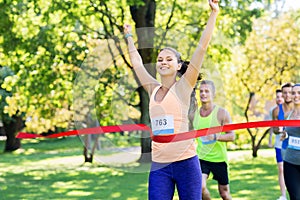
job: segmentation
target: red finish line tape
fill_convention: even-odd
[[[104,126],[75,130],[57,133],[45,136],[40,134],[34,134],[30,133],[20,132],[17,134],[16,138],[28,139],[39,138],[55,138],[65,136],[79,135],[96,134],[102,134],[115,132],[130,131],[134,131],[138,130],[145,131],[151,131],[151,130],[147,125],[143,124],[124,124],[124,125]]]
[[[284,127],[293,126],[300,126],[300,120],[274,120],[272,121],[260,121],[243,123],[233,124],[225,124],[227,125],[213,127],[197,130],[187,132],[176,134],[164,136],[152,136],[152,140],[156,142],[163,143],[176,142],[185,140],[199,137],[217,133],[248,128],[269,127],[273,127],[286,126]]]
[[[75,130],[65,132],[57,133],[46,136],[36,134],[21,132],[18,133],[17,138],[27,139],[32,138],[55,138],[65,136],[77,135],[98,134],[102,134],[115,132],[130,131],[135,131],[139,130],[144,131],[149,131],[151,136],[152,140],[156,142],[163,143],[176,142],[208,135],[223,132],[248,128],[271,127],[286,126],[284,127],[292,126],[297,127],[295,126],[300,126],[300,120],[275,120],[271,121],[260,121],[243,123],[231,124],[227,124],[223,126],[219,126],[196,130],[177,134],[160,136],[153,136],[151,129],[147,125],[143,124],[130,124],[110,126],[105,126]]]

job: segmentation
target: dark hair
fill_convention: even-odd
[[[172,52],[173,52],[177,59],[178,63],[182,64],[181,65],[181,67],[178,71],[178,76],[181,77],[186,71],[190,62],[189,61],[185,61],[181,59],[181,54],[175,49],[171,47],[166,47],[162,49],[161,48],[160,52],[164,50],[168,50]],[[197,79],[198,81],[202,79],[203,75],[202,73],[199,73],[199,75]]]
[[[181,54],[175,49],[171,47],[166,47],[162,49],[161,48],[159,52],[162,52],[164,50],[168,50],[172,52],[173,52],[177,59],[178,63],[180,63],[181,59]]]
[[[276,95],[278,93],[282,93],[282,90],[280,89],[276,89]]]
[[[186,71],[190,62],[188,61],[179,60],[181,61],[178,63],[181,63],[181,67],[178,71],[179,76],[182,76]]]
[[[286,83],[282,85],[281,90],[283,90],[283,88],[290,87],[294,86],[293,85],[292,83]]]
[[[178,71],[178,76],[181,77],[186,71],[190,62],[188,61],[181,61],[182,64],[180,69]],[[199,74],[197,78],[197,82],[198,81],[202,80],[203,76],[203,73],[199,73]]]

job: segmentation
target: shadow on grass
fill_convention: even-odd
[[[21,173],[15,172],[9,172],[5,174],[3,183],[6,185],[1,187],[2,199],[104,199],[147,199],[147,173],[125,173],[103,167],[94,167],[76,166],[63,169],[56,168],[40,170],[29,170]]]
[[[230,162],[230,190],[232,197],[236,200],[250,200],[255,199],[272,200],[277,199],[280,195],[280,191],[277,178],[277,165],[275,161],[275,157],[263,157],[253,158],[249,157],[242,160],[235,160]],[[218,192],[217,186],[217,182],[213,180],[209,180],[209,189],[211,192],[213,199],[220,199]]]
[[[271,163],[258,163],[255,161],[252,162],[246,161],[248,163],[238,164],[234,165],[232,170],[238,171],[234,177],[232,177],[231,186],[232,184],[232,191],[237,197],[242,198],[246,198],[251,199],[252,196],[254,200],[255,198],[262,199],[268,200],[269,199],[273,199],[274,193],[278,193],[278,198],[280,195],[279,188],[277,184],[276,176],[277,172],[277,167],[275,163],[269,164]]]
[[[0,183],[1,199],[22,199],[26,200],[39,199],[102,199],[100,200],[115,199],[124,200],[147,199],[147,195],[148,165],[135,163],[112,168],[113,167],[96,164],[83,163],[82,146],[82,142],[77,138],[58,139],[31,141],[25,142],[22,150],[12,153],[2,153],[0,156]]]
[[[13,165],[20,165],[24,162],[29,162],[27,161],[33,162],[52,157],[56,155],[59,157],[64,157],[75,155],[82,155],[82,150],[83,148],[82,143],[78,137],[71,138],[62,138],[48,139],[44,139],[22,140],[22,148],[14,152],[10,152],[6,153],[4,152],[0,153],[0,157],[1,161],[0,164]],[[1,141],[0,146],[4,148],[4,142],[6,141]]]

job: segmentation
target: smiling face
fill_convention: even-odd
[[[212,85],[208,84],[201,84],[199,89],[200,91],[200,99],[202,103],[208,103],[213,101],[215,94],[215,92]]]
[[[161,51],[158,56],[156,66],[157,72],[162,76],[176,76],[177,72],[180,68],[180,64],[178,62],[178,58],[173,51],[168,49],[165,49]]]
[[[276,95],[276,104],[278,105],[284,103],[284,99],[282,93],[283,92],[277,92]]]
[[[300,85],[296,84],[298,85],[295,85],[292,89],[292,100],[293,100],[295,107],[296,105],[300,106]]]
[[[283,87],[282,90],[282,95],[284,99],[284,102],[288,104],[288,103],[292,103],[292,93],[291,95],[292,91],[292,87]]]

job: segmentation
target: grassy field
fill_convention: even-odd
[[[138,154],[130,153],[130,159],[126,159],[125,152],[120,152],[111,157],[106,151],[103,155],[98,152],[95,158],[95,163],[91,164],[83,162],[82,147],[82,141],[77,137],[69,137],[69,138],[34,140],[22,140],[23,148],[11,154],[5,153],[0,153],[0,199],[4,200],[29,199],[27,200],[44,199],[64,199],[73,200],[77,199],[126,200],[143,200],[147,199],[147,184],[149,164],[139,164],[134,162],[134,158],[138,158]],[[259,150],[259,158],[252,159],[250,151],[239,151],[229,152],[230,166],[231,192],[234,200],[251,200],[255,199],[272,200],[276,199],[280,196],[279,187],[277,181],[277,168],[275,162],[274,153],[273,149]],[[213,199],[219,199],[217,191],[217,185],[215,181],[210,179],[208,183]],[[0,148],[3,149],[4,142],[0,140]],[[175,194],[174,200],[179,200]],[[113,161],[119,165],[109,163]],[[125,163],[124,158],[129,162]]]

